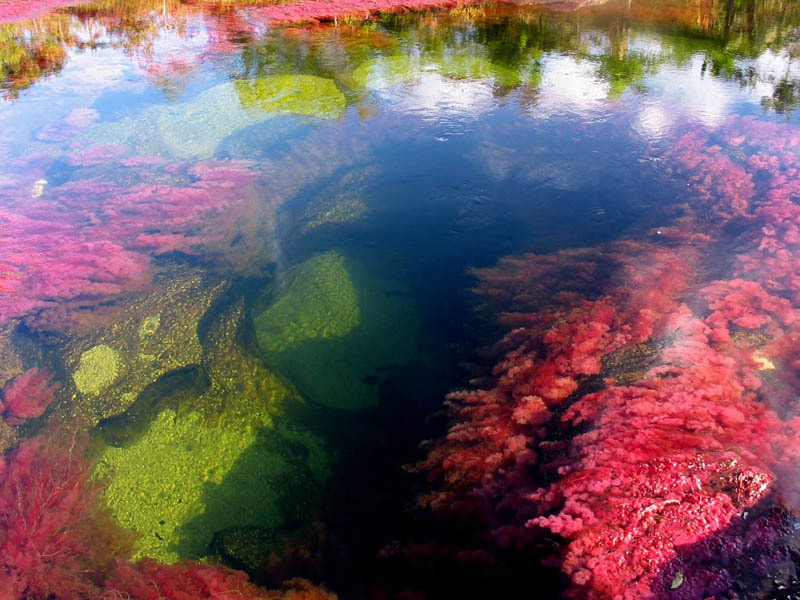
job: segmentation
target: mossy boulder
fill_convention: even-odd
[[[332,80],[309,75],[278,75],[264,78],[222,83],[182,102],[158,104],[114,122],[96,122],[83,135],[83,143],[125,145],[139,155],[163,155],[186,159],[202,159],[214,156],[220,143],[231,135],[248,127],[269,121],[274,127],[259,130],[260,136],[283,138],[297,126],[289,119],[272,119],[275,115],[292,114],[332,119],[342,113],[346,105],[344,96]]]
[[[160,274],[152,292],[108,308],[106,314],[98,313],[91,322],[102,326],[93,327],[90,332],[72,331],[62,350],[65,369],[71,375],[61,393],[71,401],[58,406],[55,418],[69,421],[77,416],[92,424],[126,411],[145,389],[166,374],[195,365],[204,365],[204,351],[197,329],[210,308],[228,288],[226,283],[215,281],[195,269],[177,268]]]
[[[197,411],[165,409],[160,411],[141,436],[125,447],[106,447],[96,464],[95,475],[107,482],[105,499],[116,521],[124,528],[138,534],[134,557],[150,557],[169,563],[186,558],[208,556],[215,533],[234,527],[255,527],[276,530],[288,524],[296,525],[296,515],[286,509],[310,503],[327,476],[327,458],[318,439],[310,434],[276,427],[264,413],[245,419],[223,415],[211,420]],[[311,511],[306,505],[304,515]]]
[[[338,117],[346,107],[346,99],[333,80],[312,75],[300,74],[286,74],[246,80],[236,81],[236,89],[242,104],[246,108],[274,114],[289,113],[326,119]]]
[[[400,283],[374,277],[362,263],[333,251],[316,255],[291,269],[279,286],[264,293],[273,302],[254,316],[257,340],[269,363],[292,382],[306,399],[332,408],[355,410],[375,405],[379,402],[379,388],[393,368],[414,361],[419,353],[419,322],[416,305]]]

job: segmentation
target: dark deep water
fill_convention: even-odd
[[[307,577],[346,598],[420,598],[561,596],[568,580],[557,569],[541,566],[543,544],[498,550],[488,564],[457,553],[484,543],[461,517],[436,518],[414,501],[436,484],[402,469],[424,457],[421,442],[442,437],[448,424],[442,401],[448,391],[486,380],[499,357],[488,349],[509,330],[488,298],[474,295],[475,269],[494,266],[501,257],[647,240],[676,224],[691,204],[700,233],[717,237],[701,251],[702,270],[714,279],[742,249],[735,236],[752,226],[714,211],[716,187],[699,201],[695,189],[712,188],[676,158],[675,148],[686,132],[701,132],[743,166],[774,150],[769,137],[728,143],[739,128],[746,139],[762,125],[784,140],[800,135],[800,5],[774,0],[619,2],[573,10],[495,3],[307,25],[271,25],[253,3],[109,0],[55,10],[34,20],[0,26],[0,385],[5,387],[0,447],[10,454],[25,438],[56,439],[59,432],[88,431],[92,481],[103,481],[100,498],[113,516],[106,526],[134,532],[130,556],[170,562],[211,557],[272,588],[291,576]],[[778,597],[758,581],[768,577],[757,572],[740,597]],[[424,553],[425,543],[454,549],[455,561]],[[10,539],[15,517],[4,516],[4,531]],[[20,597],[47,598],[30,589]]]

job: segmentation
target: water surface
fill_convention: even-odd
[[[0,26],[0,380],[6,387],[2,446],[9,451],[26,438],[52,439],[57,431],[88,431],[93,480],[104,481],[100,499],[111,510],[109,525],[136,533],[128,554],[168,563],[211,557],[270,586],[292,576],[310,577],[346,598],[414,590],[432,597],[476,596],[521,585],[544,551],[538,542],[475,569],[460,554],[441,578],[411,557],[423,543],[473,551],[481,534],[414,508],[415,498],[436,486],[401,469],[425,456],[418,443],[444,435],[443,399],[448,390],[486,381],[498,356],[486,350],[509,329],[502,312],[536,312],[522,301],[474,294],[475,272],[509,255],[550,254],[581,247],[609,257],[619,239],[642,244],[676,229],[714,239],[693,258],[699,282],[722,279],[761,200],[736,218],[719,208],[742,182],[686,153],[686,133],[696,136],[697,156],[720,152],[745,169],[782,146],[784,165],[753,176],[757,192],[766,198],[767,176],[796,178],[792,163],[800,99],[800,8],[777,0],[616,2],[576,10],[490,2],[456,8],[282,25],[270,22],[258,3],[196,3],[111,0],[53,10],[47,17]],[[14,408],[9,389],[33,368],[38,379],[45,410]],[[568,583],[555,571],[542,570],[543,592],[558,597]],[[747,593],[764,598],[763,573],[753,567]],[[554,296],[575,286],[567,267]],[[606,291],[596,279],[581,291],[594,298]]]

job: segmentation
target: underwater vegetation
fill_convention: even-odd
[[[312,401],[334,408],[353,410],[376,405],[379,399],[378,388],[393,366],[409,363],[419,358],[419,334],[414,304],[400,284],[372,276],[364,265],[335,251],[314,255],[288,272],[282,290],[267,290],[265,302],[274,294],[275,300],[264,310],[253,317],[259,344],[270,364],[295,384],[303,395]]]
[[[186,561],[172,565],[159,564],[151,560],[131,562],[126,558],[131,536],[118,529],[98,501],[101,485],[90,478],[90,463],[86,454],[86,440],[80,437],[57,439],[42,436],[24,441],[10,454],[3,459],[0,475],[0,523],[2,554],[0,561],[0,598],[7,600],[56,597],[66,600],[78,600],[89,597],[130,597],[140,599],[164,600],[237,598],[310,600],[315,599],[333,600],[335,596],[302,580],[288,580],[283,590],[271,592],[250,583],[246,575],[220,566]]]
[[[453,425],[419,466],[438,485],[420,500],[441,515],[459,515],[484,530],[486,560],[497,550],[549,545],[544,530],[562,539],[553,561],[570,579],[570,598],[702,598],[727,594],[738,587],[755,593],[766,576],[775,578],[775,587],[789,582],[798,463],[798,380],[793,373],[800,323],[795,259],[798,210],[795,202],[800,137],[796,130],[737,116],[711,132],[698,127],[678,140],[668,155],[673,170],[689,180],[689,197],[682,216],[640,241],[616,241],[602,248],[506,258],[494,267],[477,271],[477,293],[511,330],[497,346],[504,354],[485,387],[448,396]],[[716,243],[736,244],[737,252],[724,267],[706,264],[699,258]],[[735,220],[741,225],[732,241],[724,227]]]

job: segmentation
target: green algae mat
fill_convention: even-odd
[[[291,269],[279,284],[265,293],[273,302],[253,317],[258,341],[270,365],[292,382],[306,399],[329,407],[347,410],[358,410],[378,404],[380,385],[395,367],[410,363],[419,358],[419,318],[417,307],[400,283],[373,276],[362,263],[334,251],[316,255]]]
[[[173,156],[179,158],[210,158],[224,139],[236,132],[279,115],[294,115],[324,119],[337,118],[346,108],[345,96],[332,80],[311,75],[294,74],[272,76],[224,83],[211,88],[186,101],[156,105],[114,122],[100,122],[91,126],[83,136],[87,143],[127,145],[138,154],[151,154]],[[275,137],[285,136],[295,125],[282,121],[275,121],[275,129],[269,134]]]
[[[137,439],[125,447],[107,447],[97,462],[94,474],[107,482],[105,499],[115,519],[122,527],[137,534],[134,558],[149,557],[167,563],[206,556],[214,534],[228,528],[248,526],[277,530],[304,517],[299,512],[309,513],[307,505],[328,476],[328,460],[320,440],[306,431],[275,426],[269,419],[225,419],[210,421],[200,413],[166,409],[161,411]]]

